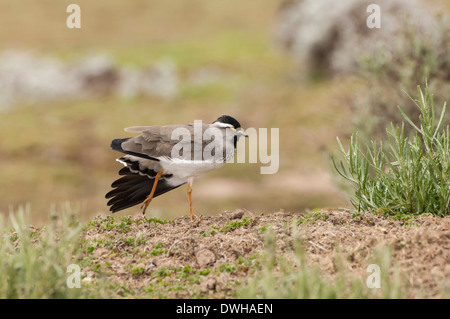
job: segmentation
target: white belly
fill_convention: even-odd
[[[160,158],[160,164],[166,174],[172,174],[178,178],[187,180],[195,177],[202,174],[220,167],[224,165],[224,162],[217,162],[212,160],[198,161],[186,160],[174,158],[175,159]]]

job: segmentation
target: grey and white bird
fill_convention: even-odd
[[[231,116],[223,115],[210,124],[199,123],[179,125],[130,127],[125,129],[125,132],[140,133],[140,135],[129,138],[114,139],[111,144],[112,149],[126,154],[116,160],[125,166],[118,172],[122,177],[112,183],[113,189],[104,196],[109,200],[107,204],[113,213],[140,204],[143,215],[152,199],[187,183],[190,219],[194,219],[191,195],[194,178],[204,173],[222,166],[235,156],[237,142],[241,136],[247,137],[238,121]]]

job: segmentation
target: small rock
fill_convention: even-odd
[[[216,259],[215,253],[208,249],[201,249],[195,253],[195,255],[198,265],[202,268],[213,265],[215,263]]]
[[[245,211],[241,209],[238,209],[236,210],[231,213],[230,214],[229,219],[238,219],[242,218],[245,212]]]
[[[204,293],[210,291],[214,291],[216,288],[216,280],[213,278],[208,278],[202,282],[200,286],[200,290]]]
[[[151,270],[156,267],[156,263],[154,263],[153,261],[151,262],[145,267],[145,271],[147,272]]]

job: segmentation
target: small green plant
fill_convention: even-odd
[[[97,220],[93,220],[89,222],[88,221],[88,226],[92,228],[98,227],[100,225],[98,221]]]
[[[159,224],[163,225],[168,223],[168,221],[162,220],[156,217],[152,217],[150,218],[145,218],[146,222],[156,224],[154,225]]]
[[[272,226],[271,224],[268,224],[264,225],[260,228],[258,232],[261,234],[264,234],[267,230],[271,228]]]
[[[248,224],[252,222],[250,220],[246,218],[242,218],[240,221],[236,221],[228,222],[224,227],[219,230],[219,232],[224,233],[226,233],[234,230],[238,228]]]
[[[202,276],[206,276],[212,271],[209,269],[202,269],[198,271],[198,274]]]
[[[120,232],[125,233],[126,233],[129,231],[130,231],[133,221],[130,216],[125,216],[121,218],[121,220],[120,224],[117,225],[116,229],[120,230]]]
[[[142,274],[145,270],[145,268],[143,267],[138,266],[134,266],[130,268],[130,272],[133,276],[137,276]]]
[[[329,216],[328,213],[318,210],[319,211],[314,211],[304,216],[297,221],[297,225],[305,223],[309,223],[313,224],[317,221],[320,220],[324,221],[328,219]]]
[[[124,243],[125,243],[130,246],[135,246],[136,243],[135,238],[131,237],[127,237],[129,238],[124,239]]]
[[[208,237],[216,235],[219,230],[220,232],[220,228],[219,227],[215,225],[212,225],[210,226],[211,230],[210,232],[205,232],[200,235],[203,237]]]
[[[168,267],[161,267],[161,268],[155,271],[154,273],[154,277],[163,277],[170,276],[172,273]]]
[[[89,246],[86,248],[86,252],[89,254],[94,252],[95,251],[95,247],[93,246]]]
[[[112,230],[117,227],[116,226],[114,217],[110,216],[108,216],[106,217],[101,219],[100,223],[100,227],[103,229],[108,230]]]
[[[445,102],[439,119],[436,115],[432,97],[426,85],[425,94],[418,85],[419,100],[413,100],[420,111],[419,125],[414,124],[412,120],[399,108],[400,112],[407,123],[415,129],[415,136],[411,139],[405,136],[404,122],[401,127],[392,125],[386,130],[389,138],[387,148],[372,141],[372,146],[366,146],[365,152],[360,148],[357,135],[351,137],[349,150],[345,151],[341,141],[337,138],[345,164],[341,160],[338,167],[333,157],[333,164],[338,173],[353,185],[355,192],[351,202],[358,211],[377,211],[393,215],[400,214],[408,214],[417,215],[425,213],[442,216],[450,214],[450,128],[443,123],[446,106]]]
[[[162,243],[157,243],[154,248],[151,252],[151,255],[156,256],[161,255],[159,254],[167,253],[168,250],[163,248],[162,249],[163,245]]]
[[[228,263],[224,263],[226,264],[221,264],[218,268],[219,272],[223,272],[232,273],[237,271],[237,269],[235,265]]]
[[[100,271],[101,267],[101,264],[94,264],[92,267],[93,270],[96,271]]]

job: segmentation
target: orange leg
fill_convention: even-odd
[[[192,194],[192,189],[190,185],[190,182],[188,182],[187,185],[187,189],[189,204],[189,212],[191,220],[194,220],[194,217],[192,203],[191,192]]]
[[[163,173],[163,170],[162,170],[158,172],[155,178],[153,186],[151,192],[144,201],[141,206],[142,214],[145,215],[146,208],[148,207],[154,195],[158,182],[160,178]]]

